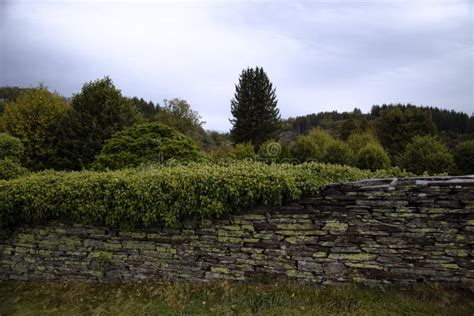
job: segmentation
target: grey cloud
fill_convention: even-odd
[[[3,2],[1,17],[0,85],[34,86],[40,81],[66,95],[79,91],[82,83],[109,74],[126,95],[134,95],[158,101],[164,98],[181,97],[187,99],[207,122],[206,128],[225,130],[229,128],[230,103],[240,71],[247,66],[263,66],[276,86],[282,115],[287,117],[325,110],[351,110],[355,105],[367,111],[374,104],[390,102],[406,102],[450,108],[471,113],[473,109],[473,4],[469,1],[391,1],[299,1],[295,2],[277,1],[258,2],[250,1],[126,2],[43,1],[29,2]]]

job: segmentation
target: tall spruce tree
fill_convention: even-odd
[[[239,80],[233,100],[231,102],[231,112],[234,118],[229,120],[233,126],[230,133],[232,140],[236,143],[250,142],[256,148],[267,140],[278,138],[280,127],[280,118],[275,91],[264,70],[260,67],[256,67],[255,69],[251,68],[242,71]]]

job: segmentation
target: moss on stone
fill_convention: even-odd
[[[219,236],[218,239],[219,242],[227,243],[231,243],[236,244],[244,242],[242,238],[228,237],[223,236]]]
[[[314,225],[312,224],[300,224],[284,223],[280,223],[275,225],[278,230],[289,231],[293,230],[296,231],[308,230],[312,230],[314,229]]]
[[[103,251],[93,251],[89,253],[89,257],[94,258],[100,258],[98,257],[108,258],[110,259],[112,257],[112,253]]]
[[[329,259],[348,260],[361,261],[368,260],[372,260],[374,259],[378,256],[374,254],[364,253],[333,253],[329,254]]]
[[[447,255],[459,257],[465,257],[469,255],[469,252],[467,250],[463,249],[445,249],[445,252]]]
[[[260,239],[254,238],[243,238],[243,241],[246,242],[251,243],[255,243],[260,241]]]
[[[19,234],[18,235],[18,239],[19,243],[30,243],[35,241],[35,236],[33,234],[29,234],[21,233]]]
[[[132,232],[131,237],[135,239],[142,239],[146,237],[147,235],[146,233],[142,232]]]
[[[289,237],[284,239],[284,241],[288,242],[290,244],[302,244],[313,243],[317,243],[319,239],[319,237],[313,236],[292,236],[294,237]]]
[[[329,233],[327,231],[315,230],[300,231],[296,230],[277,230],[276,229],[275,234],[285,236],[321,236],[326,235]]]
[[[323,226],[323,230],[326,230],[332,232],[343,232],[347,231],[348,227],[348,224],[346,223],[342,223],[336,220],[330,220],[332,221],[327,221],[324,227]]]
[[[383,266],[382,268],[381,266],[369,263],[357,263],[349,262],[344,264],[347,266],[353,268],[359,268],[372,269],[383,270]]]
[[[246,220],[255,221],[262,220],[266,220],[266,219],[265,215],[255,214],[247,214],[243,215],[239,215],[238,217],[235,218],[238,218]]]
[[[236,231],[240,231],[241,229],[242,228],[238,225],[224,225],[223,224],[222,229],[227,230]],[[253,227],[249,225],[245,225],[245,226],[249,226],[253,228]]]
[[[214,272],[224,274],[229,274],[229,272],[230,272],[228,268],[222,267],[211,267],[211,272]]]
[[[119,243],[111,243],[107,242],[103,244],[104,249],[109,250],[117,250],[122,249],[122,245]]]
[[[13,254],[14,250],[12,247],[5,247],[3,250],[3,254],[8,256]]]
[[[286,276],[290,277],[291,278],[304,278],[309,280],[313,279],[313,274],[310,272],[302,271],[291,269],[285,271]]]
[[[248,232],[241,230],[223,230],[221,229],[217,231],[218,236],[233,237],[237,237],[250,236],[249,232]]]
[[[250,256],[252,259],[259,260],[266,260],[267,258],[267,256],[263,254],[257,253],[253,253],[255,254],[251,254]]]
[[[457,264],[453,263],[445,263],[440,265],[445,269],[460,269],[460,268]]]
[[[82,246],[82,244],[81,240],[78,239],[64,238],[62,240],[61,238],[61,243],[67,246],[75,247]]]

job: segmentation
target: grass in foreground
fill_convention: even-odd
[[[474,311],[473,293],[469,290],[449,289],[438,286],[423,285],[410,290],[403,290],[392,287],[388,288],[370,288],[358,285],[345,285],[318,287],[318,288],[285,283],[245,284],[233,284],[225,282],[210,285],[172,284],[114,284],[42,282],[30,282],[0,281],[0,315],[181,315],[338,315],[342,314],[359,315],[473,315]]]

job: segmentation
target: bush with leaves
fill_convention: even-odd
[[[296,140],[291,144],[290,151],[293,158],[300,163],[304,162],[313,161],[322,161],[322,154],[319,147],[315,144],[309,136],[304,135],[296,138]]]
[[[20,139],[12,136],[5,133],[0,133],[0,160],[8,158],[13,160],[20,161],[23,157],[24,151],[24,147]]]
[[[9,135],[5,133],[0,133],[0,180],[7,180],[16,178],[23,175],[27,174],[29,171],[20,164],[21,159],[23,158],[24,148],[21,141],[17,138]]]
[[[363,148],[368,144],[380,144],[380,143],[377,137],[372,133],[368,132],[363,132],[365,133],[353,133],[348,137],[347,142],[347,143],[351,148],[354,152],[356,154]]]
[[[319,128],[314,128],[316,129],[311,130],[307,135],[299,136],[293,143],[290,150],[293,157],[294,158],[301,163],[310,161],[323,162],[326,157],[326,153],[328,146],[334,142],[334,138],[327,132]]]
[[[352,165],[353,161],[354,153],[350,147],[345,142],[338,140],[334,140],[326,147],[324,159],[322,160],[326,163],[345,165]]]
[[[263,143],[259,146],[258,155],[258,159],[261,161],[269,163],[272,162],[278,162],[283,156],[283,146],[278,141],[272,140],[268,140]]]
[[[373,171],[381,169],[387,169],[390,165],[390,159],[388,155],[382,146],[378,143],[370,142],[363,147],[359,150],[356,156],[356,167],[363,169],[368,169]]]
[[[401,159],[401,166],[407,170],[416,174],[422,174],[426,172],[430,174],[451,173],[454,166],[454,160],[446,145],[439,141],[436,137],[427,135],[429,136],[415,136],[412,140],[406,147]]]
[[[179,161],[196,161],[200,159],[201,155],[200,151],[196,144],[187,136],[168,126],[158,123],[143,123],[127,128],[116,134],[110,139],[105,142],[101,152],[97,157],[93,165],[94,169],[120,169],[137,166],[146,163],[160,163],[165,162],[171,159]]]
[[[460,143],[455,147],[454,154],[454,159],[456,164],[457,172],[460,174],[474,174],[474,139],[469,141],[465,141]]]
[[[28,169],[24,168],[17,160],[10,158],[3,158],[5,159],[0,159],[0,180],[8,180],[20,177],[29,173]]]
[[[2,121],[5,131],[9,134],[20,139],[23,144],[25,150],[23,162],[29,168],[33,170],[40,170],[54,167],[53,161],[57,153],[57,147],[54,143],[56,125],[69,107],[63,97],[56,93],[48,91],[46,87],[41,85],[33,89],[28,89],[21,93],[15,100],[6,104],[5,110],[2,116]]]
[[[85,224],[130,228],[159,224],[174,225],[186,218],[202,218],[219,217],[226,213],[238,211],[261,205],[277,205],[298,199],[304,195],[316,193],[329,183],[357,180],[373,177],[400,176],[405,174],[397,170],[379,171],[375,173],[344,166],[307,163],[295,166],[288,164],[267,164],[249,161],[239,161],[232,163],[215,164],[195,163],[180,165],[150,167],[143,169],[127,169],[118,171],[98,172],[87,171],[77,172],[45,172],[7,181],[0,179],[0,229],[12,228],[23,223],[32,223],[59,218]]]
[[[334,139],[334,137],[325,130],[319,128],[315,128],[308,133],[308,137],[315,143],[321,153],[322,157],[324,157],[325,152],[329,145],[333,143]]]
[[[239,160],[254,160],[256,155],[255,154],[254,147],[249,143],[239,143],[241,144],[236,144],[229,150],[228,155],[229,153],[229,158]]]

